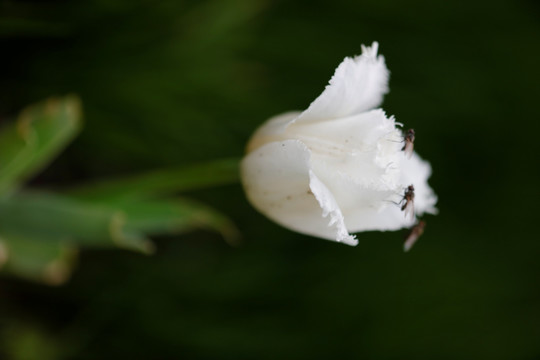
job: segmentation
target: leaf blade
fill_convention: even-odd
[[[50,193],[23,191],[0,198],[0,263],[10,272],[23,277],[52,284],[60,284],[69,277],[79,248],[123,248],[150,254],[154,251],[154,244],[148,237],[166,234],[180,234],[197,229],[204,229],[218,232],[230,243],[234,243],[238,236],[238,232],[230,220],[218,212],[204,205],[186,199],[162,200],[121,200],[102,202],[87,202]]]
[[[15,123],[7,126],[0,131],[0,142],[2,150],[0,154],[0,196],[13,191],[24,182],[47,165],[70,143],[78,133],[81,127],[82,110],[80,100],[74,95],[61,98],[51,98],[43,102],[30,106],[21,112]]]

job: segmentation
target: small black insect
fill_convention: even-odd
[[[415,196],[414,191],[414,187],[412,184],[407,187],[401,200],[399,204],[401,205],[402,203],[401,210],[405,212],[405,217],[408,218],[413,219],[415,214],[414,213],[414,198]]]

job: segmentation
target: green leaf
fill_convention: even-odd
[[[87,203],[43,192],[21,192],[0,199],[0,234],[15,234],[32,239],[40,239],[40,241],[53,241],[85,246],[117,246],[130,248],[147,252],[151,252],[151,248],[147,244],[148,240],[144,239],[141,234],[134,234],[125,230],[125,214],[122,208],[115,208],[106,205]]]
[[[237,231],[230,221],[219,213],[198,203],[182,199],[168,200],[122,200],[103,202],[87,202],[42,192],[19,192],[0,199],[0,265],[4,263],[7,270],[17,275],[54,284],[63,282],[68,278],[79,247],[119,247],[142,252],[148,254],[153,252],[154,245],[147,236],[166,234],[178,234],[198,228],[207,229],[220,232],[231,243],[237,239]]]
[[[48,283],[46,284],[56,285],[64,283],[69,277],[77,255],[77,249],[59,240],[46,235],[36,238],[28,237],[27,235],[21,234],[2,232],[0,235],[0,253],[2,257],[2,265],[11,273],[23,278]]]
[[[139,199],[183,191],[194,190],[239,182],[239,166],[240,160],[236,158],[219,160],[185,167],[159,170],[143,174],[88,184],[76,187],[67,192],[70,195],[81,199],[94,200],[121,199]]]
[[[74,96],[67,96],[62,98],[51,98],[43,102],[29,107],[22,111],[15,123],[7,126],[0,130],[0,142],[1,146],[0,157],[0,196],[12,191],[21,186],[23,182],[50,163],[73,139],[81,128],[81,107],[79,99]]]
[[[110,201],[107,206],[112,206],[120,209],[126,216],[125,227],[125,231],[129,233],[143,233],[149,235],[156,235],[169,233],[179,234],[198,228],[219,232],[229,244],[235,244],[238,239],[239,235],[233,223],[225,216],[209,207],[191,200],[177,198],[173,200],[126,200],[115,203]]]

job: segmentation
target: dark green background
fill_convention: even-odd
[[[427,231],[411,253],[402,253],[402,233],[360,233],[360,244],[355,248],[298,235],[273,224],[250,208],[239,184],[190,194],[230,215],[244,235],[242,247],[229,247],[219,236],[201,231],[186,236],[157,239],[158,253],[151,257],[118,250],[85,251],[71,282],[58,288],[0,276],[0,359],[278,359],[282,358],[443,359],[540,359],[540,243],[538,239],[539,152],[540,8],[536,0],[522,1],[283,1],[238,0],[224,1],[85,1],[0,2],[0,121],[10,118],[25,105],[49,96],[74,92],[81,96],[85,111],[85,131],[49,169],[34,181],[33,186],[64,186],[78,181],[240,155],[251,132],[268,117],[287,110],[304,109],[320,93],[342,58],[360,53],[360,45],[377,40],[391,70],[390,91],[382,107],[417,133],[416,148],[435,168],[430,182],[439,197],[440,215],[427,218]]]

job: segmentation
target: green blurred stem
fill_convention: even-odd
[[[67,25],[26,18],[0,18],[0,37],[30,36],[35,37],[64,37],[70,35],[70,30]]]
[[[196,190],[213,187],[236,183],[239,181],[239,168],[240,158],[227,158],[180,168],[163,169],[142,174],[95,182],[78,186],[67,191],[68,195],[84,200],[138,199],[185,191]]]

